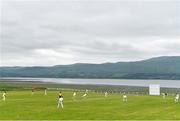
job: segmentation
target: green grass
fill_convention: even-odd
[[[106,99],[103,94],[99,94],[91,92],[88,95],[87,99],[82,99],[81,96],[84,92],[78,92],[76,101],[72,100],[72,91],[63,91],[64,97],[64,109],[57,109],[57,97],[58,91],[48,91],[48,95],[44,97],[44,91],[39,91],[35,92],[35,95],[31,96],[31,91],[9,91],[7,94],[7,98],[6,102],[0,101],[0,119],[13,120],[19,119],[24,120],[26,119],[37,120],[41,119],[46,120],[55,120],[59,119],[78,120],[82,120],[80,119],[87,120],[99,119],[114,120],[125,120],[123,119],[132,120],[152,120],[150,119],[157,120],[168,120],[176,119],[176,120],[180,119],[180,103],[176,104],[174,102],[174,97],[170,96],[163,100],[161,96],[137,95],[128,95],[128,102],[122,102],[122,95],[118,94],[110,94]]]

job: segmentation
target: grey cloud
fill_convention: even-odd
[[[1,21],[1,55],[3,62],[1,65],[47,65],[64,64],[80,62],[89,62],[98,63],[112,61],[110,62],[129,60],[136,60],[163,55],[179,55],[180,23],[180,4],[179,0],[164,0],[166,1],[158,0],[154,1],[150,0],[131,0],[109,1],[61,1],[51,0],[43,1],[39,0],[35,1],[11,0],[2,0]]]

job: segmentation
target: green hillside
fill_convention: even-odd
[[[0,67],[0,76],[3,77],[50,77],[58,78],[56,77],[63,78],[115,78],[136,79],[180,79],[180,56],[165,56],[163,57],[151,58],[151,59],[133,62],[121,62],[113,63],[93,64],[86,64],[80,63],[69,65],[59,65],[48,67]]]

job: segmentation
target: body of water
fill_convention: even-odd
[[[147,87],[151,84],[158,84],[162,87],[176,88],[180,88],[180,80],[148,80],[132,79],[75,79],[53,78],[29,78],[13,77],[7,77],[5,78],[0,78],[0,80],[4,80],[17,81],[34,81],[51,82],[57,83],[70,84],[82,84],[87,85],[85,84],[100,85],[117,85],[134,86],[138,86]]]

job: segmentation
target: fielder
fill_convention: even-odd
[[[127,102],[127,97],[128,99],[127,95],[124,94],[123,97],[123,102]]]
[[[5,101],[6,99],[6,92],[3,92],[2,96],[2,100]]]
[[[63,103],[63,99],[64,101],[63,96],[61,92],[59,92],[58,99],[58,103],[57,108],[59,108],[61,104],[62,110],[64,108]]]
[[[74,101],[76,97],[76,92],[74,90],[73,97],[72,97]]]
[[[83,96],[82,94],[82,97],[86,97],[87,95],[87,94],[86,92]]]
[[[32,95],[34,95],[35,89],[36,88],[32,88]]]
[[[105,97],[109,96],[108,95],[107,91],[106,93],[105,91]]]
[[[178,103],[179,101],[179,94],[176,94],[175,99],[175,103]]]
[[[163,98],[164,100],[166,96],[165,93],[162,93]]]
[[[45,89],[44,94],[45,95],[47,95],[47,89]]]

